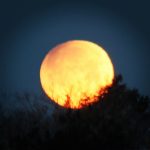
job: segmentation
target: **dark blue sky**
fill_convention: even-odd
[[[0,4],[1,23],[0,26],[0,51],[1,53],[0,58],[1,72],[0,89],[12,92],[17,91],[33,91],[37,93],[41,91],[39,76],[40,65],[47,52],[57,44],[61,43],[68,40],[78,39],[89,40],[101,45],[109,54],[115,67],[115,72],[123,74],[124,81],[130,88],[138,88],[141,94],[150,95],[150,90],[149,86],[150,82],[150,58],[149,60],[150,52],[150,10],[148,1],[119,1],[81,1],[83,2],[75,1],[42,1],[38,0],[26,1],[12,1],[8,0]]]

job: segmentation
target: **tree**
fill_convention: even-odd
[[[115,77],[112,87],[108,87],[107,92],[100,96],[98,101],[89,106],[79,110],[66,109],[56,105],[53,111],[51,113],[52,105],[46,96],[42,96],[38,97],[31,94],[25,94],[9,96],[9,94],[2,94],[0,104],[1,111],[0,124],[0,149],[7,150],[5,149],[15,150],[20,149],[24,150],[29,149],[33,150],[49,149],[53,147],[57,148],[61,147],[66,149],[77,148],[109,149],[126,149],[124,150],[131,149],[149,149],[150,147],[150,101],[148,96],[144,96],[140,95],[137,89],[128,89],[126,85],[123,83],[123,79],[121,75]],[[11,99],[15,99],[16,104],[19,106],[12,110],[5,109],[3,101],[7,101]]]

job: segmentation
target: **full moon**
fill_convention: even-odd
[[[113,65],[110,58],[104,49],[98,45],[94,43],[89,41],[79,40],[75,40],[71,41],[68,41],[64,43],[58,45],[49,51],[45,57],[41,65],[40,72],[40,79],[42,87],[47,96],[53,101],[62,107],[76,109],[80,109],[93,103],[99,99],[98,97],[105,92],[106,87],[111,86],[114,78],[114,70]]]

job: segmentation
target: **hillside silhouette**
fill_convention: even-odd
[[[144,150],[150,150],[150,100],[148,96],[140,95],[137,89],[130,89],[123,83],[123,79],[121,75],[115,77],[112,87],[108,87],[108,92],[99,97],[100,100],[91,105],[80,110],[67,109],[60,107],[48,100],[48,98],[42,95],[38,97],[38,96],[32,94],[26,93],[10,95],[4,92],[0,96],[1,97],[0,104],[0,150],[46,150],[54,148],[74,149],[87,148],[106,150],[114,149],[117,150]]]

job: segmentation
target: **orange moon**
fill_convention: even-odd
[[[98,100],[99,96],[104,93],[106,87],[111,86],[114,78],[114,70],[113,65],[110,58],[104,49],[98,45],[94,43],[89,41],[79,40],[75,40],[71,41],[68,41],[64,43],[58,45],[49,51],[45,57],[41,65],[40,72],[40,79],[42,87],[48,97],[57,104],[66,108],[80,109]]]

